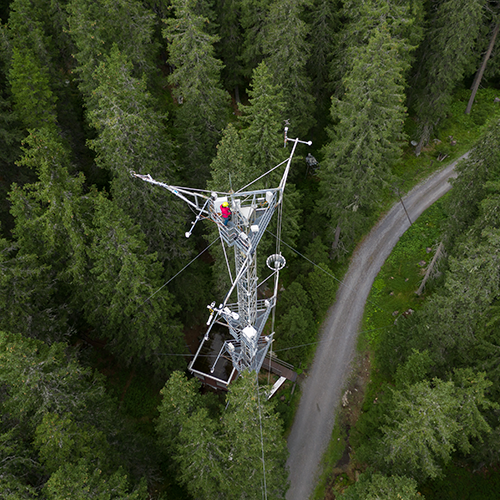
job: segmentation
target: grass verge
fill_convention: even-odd
[[[345,429],[337,423],[334,426],[329,444],[320,464],[321,473],[317,484],[313,494],[310,498],[313,500],[320,500],[324,499],[328,489],[331,489],[332,479],[332,472],[338,463],[342,458],[347,445],[347,434]],[[336,423],[338,420],[336,417]]]

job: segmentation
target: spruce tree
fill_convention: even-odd
[[[275,83],[269,67],[264,61],[254,71],[249,91],[249,105],[240,107],[243,115],[241,119],[244,128],[241,133],[248,155],[249,166],[247,183],[263,174],[271,168],[282,161],[287,156],[283,146],[284,123],[283,116],[286,112],[284,95],[281,86]],[[273,172],[270,176],[266,176],[258,185],[264,187],[270,186],[279,181],[279,173]]]
[[[308,25],[302,20],[305,1],[301,0],[281,0],[271,3],[264,30],[263,45],[264,59],[270,73],[273,77],[273,84],[281,86],[285,108],[281,118],[290,122],[290,132],[292,136],[304,138],[313,124],[314,106],[314,99],[311,93],[311,80],[306,71],[306,65],[311,52],[311,47],[307,40],[309,33]]]
[[[154,22],[154,14],[143,6],[142,2],[135,0],[70,0],[67,4],[69,32],[76,47],[74,55],[77,64],[75,70],[79,77],[79,82],[80,89],[86,97],[90,97],[98,82],[93,77],[94,71],[110,52],[115,44],[133,66],[136,75],[148,74],[153,68],[153,58],[156,53],[156,48],[152,38]]]
[[[226,192],[235,191],[242,188],[255,177],[248,158],[248,151],[239,131],[233,124],[229,124],[223,132],[221,140],[217,146],[217,154],[211,164],[211,178],[207,183],[207,188],[216,192]],[[212,247],[211,254],[215,260],[212,274],[216,292],[223,296],[231,285],[225,258],[222,247],[223,242]],[[207,228],[207,241],[211,244],[219,235],[218,227],[211,223]],[[226,254],[232,268],[234,270],[234,252],[233,248],[226,248]]]
[[[306,6],[305,15],[310,33],[310,42],[311,46],[310,55],[307,62],[307,71],[311,78],[312,82],[312,94],[322,102],[322,99],[331,93],[332,87],[330,68],[332,61],[334,48],[337,41],[338,35],[341,25],[340,18],[341,8],[340,1],[325,2],[321,0],[315,0]]]
[[[451,248],[462,234],[466,233],[468,228],[474,223],[480,212],[480,203],[488,194],[487,184],[498,179],[500,172],[500,153],[497,145],[500,138],[500,121],[495,121],[489,128],[484,137],[480,139],[467,158],[457,165],[457,178],[452,181],[454,187],[447,202],[447,210],[450,215],[446,223],[445,240],[447,248]]]
[[[281,436],[281,423],[275,411],[273,401],[267,401],[263,389],[258,387],[255,373],[245,372],[230,386],[226,401],[226,409],[214,416],[197,392],[197,385],[180,374],[173,374],[162,391],[163,396],[157,427],[160,437],[166,444],[170,443],[174,459],[179,467],[179,478],[192,494],[200,498],[243,499],[261,499],[265,490],[269,498],[278,499],[283,498],[286,490],[286,442]]]
[[[216,153],[215,148],[221,133],[227,122],[229,107],[229,96],[219,83],[223,63],[215,57],[214,45],[219,38],[208,33],[207,27],[208,19],[197,13],[197,2],[193,0],[175,0],[171,3],[176,16],[165,21],[166,27],[163,31],[164,36],[168,41],[169,63],[176,68],[169,77],[169,82],[172,87],[173,95],[177,102],[175,121],[179,140],[179,162],[183,167],[183,177],[188,184],[198,188],[204,188],[209,174],[208,165]]]
[[[156,102],[147,90],[145,80],[132,77],[132,65],[115,45],[110,53],[95,71],[96,87],[89,105],[88,120],[97,132],[97,137],[89,141],[89,146],[97,153],[96,162],[98,166],[111,172],[111,194],[116,203],[139,225],[146,236],[149,252],[157,252],[161,261],[168,261],[180,257],[187,257],[188,250],[184,236],[185,229],[186,207],[176,198],[165,190],[131,177],[130,172],[149,174],[157,180],[169,184],[178,184],[172,145],[165,126],[165,116],[158,112]]]
[[[457,449],[467,453],[472,449],[471,440],[480,438],[491,430],[481,411],[497,407],[487,397],[486,392],[491,383],[485,379],[485,373],[474,373],[471,369],[456,373],[457,382],[436,379],[415,384],[402,391],[394,391],[394,407],[387,417],[387,425],[382,428],[384,434],[381,440],[382,445],[377,460],[385,462],[392,474],[406,475],[421,480],[438,477],[443,474],[443,466],[450,462],[452,453]]]
[[[383,25],[388,29],[393,39],[400,42],[399,49],[401,58],[405,61],[408,70],[414,59],[414,50],[421,42],[423,35],[423,27],[425,14],[424,5],[424,0],[399,0],[395,1],[375,0],[346,0],[343,4],[340,16],[343,21],[341,29],[335,37],[330,77],[335,94],[339,98],[345,91],[343,79],[351,70],[357,54],[352,52],[367,44],[368,44],[374,30]]]
[[[19,248],[17,258],[25,257],[19,264],[39,261],[37,271],[45,281],[52,280],[55,290],[52,296],[59,300],[53,305],[64,311],[69,309],[76,324],[93,326],[93,336],[107,338],[111,349],[121,360],[147,361],[159,371],[176,365],[176,359],[165,355],[182,350],[180,326],[173,317],[177,310],[172,297],[164,288],[160,290],[162,269],[154,254],[148,253],[143,234],[130,218],[103,194],[93,191],[86,193],[83,189],[84,179],[82,174],[76,178],[69,175],[66,165],[68,161],[67,153],[50,130],[40,130],[32,134],[27,140],[22,164],[36,168],[39,178],[38,182],[20,189],[15,187],[12,194],[13,214],[17,222],[14,232]],[[28,288],[25,293],[37,297],[40,293],[27,281]],[[47,293],[40,295],[43,300],[41,306],[46,307]]]
[[[252,74],[257,67],[263,60],[264,51],[263,47],[264,41],[264,32],[270,7],[273,0],[239,0],[241,11],[241,17],[240,21],[243,31],[243,40],[241,58],[243,65],[244,74],[248,79],[252,78]]]
[[[343,79],[346,92],[342,99],[332,98],[331,113],[335,126],[330,132],[330,141],[325,147],[320,175],[322,196],[318,207],[329,219],[329,236],[334,254],[340,256],[351,249],[356,238],[369,221],[376,207],[381,192],[391,180],[391,166],[399,159],[401,152],[400,140],[404,139],[403,124],[405,116],[404,97],[406,62],[400,58],[401,43],[393,38],[386,24],[381,24],[372,34],[368,44],[352,50],[353,68]]]
[[[35,54],[28,49],[20,49],[14,48],[12,52],[11,66],[9,72],[9,80],[12,96],[14,110],[26,129],[48,127],[55,127],[57,118],[55,105],[56,99],[50,87],[50,83],[48,74],[44,67],[40,64]]]
[[[145,362],[160,373],[171,368],[180,367],[181,359],[168,354],[180,354],[184,349],[181,326],[174,316],[178,309],[171,294],[163,287],[162,268],[155,254],[148,254],[142,232],[113,202],[100,195],[95,198],[93,224],[94,234],[88,253],[91,266],[85,281],[79,284],[76,299],[84,314],[85,320],[96,329],[94,334],[108,339],[108,348],[124,362]]]
[[[75,351],[63,343],[55,343],[50,346],[38,340],[27,339],[20,335],[0,332],[0,381],[6,392],[0,403],[1,425],[0,439],[2,443],[0,470],[2,478],[1,493],[6,498],[32,498],[36,495],[51,499],[72,498],[88,498],[89,493],[99,498],[121,498],[140,499],[145,498],[145,484],[141,482],[132,488],[124,470],[118,465],[122,459],[115,455],[115,444],[124,422],[117,412],[116,403],[106,395],[103,376],[81,365],[76,358]]]
[[[418,55],[420,63],[416,70],[412,87],[417,90],[409,102],[415,109],[420,122],[418,142],[416,149],[416,156],[420,154],[422,147],[428,143],[433,130],[445,116],[447,107],[451,101],[453,91],[463,78],[474,70],[479,55],[476,51],[476,40],[482,28],[482,18],[486,0],[441,0],[432,3],[429,23],[424,40]]]
[[[243,31],[240,23],[241,13],[241,9],[240,0],[224,0],[216,3],[216,7],[219,41],[215,43],[217,54],[223,64],[221,76],[225,89],[234,93],[236,103],[240,103],[240,91],[244,85],[244,68],[241,58],[241,54],[243,39]]]

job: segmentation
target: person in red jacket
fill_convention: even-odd
[[[230,211],[228,202],[223,202],[220,206],[220,208],[223,220],[224,225],[227,226],[231,216],[231,211]]]

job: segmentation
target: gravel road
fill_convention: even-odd
[[[320,461],[327,447],[334,423],[334,413],[341,399],[343,385],[350,370],[350,364],[354,356],[357,335],[363,313],[365,302],[371,289],[372,284],[382,265],[403,233],[407,230],[410,224],[400,202],[396,204],[378,223],[356,249],[343,283],[339,288],[334,305],[330,308],[327,318],[321,328],[319,345],[312,365],[302,386],[302,396],[288,440],[288,447],[290,454],[288,461],[290,485],[286,500],[307,500],[312,493],[316,484]],[[415,221],[421,213],[448,191],[451,187],[447,180],[454,175],[454,165],[468,154],[466,154],[444,169],[436,173],[414,188],[403,200],[411,220]]]

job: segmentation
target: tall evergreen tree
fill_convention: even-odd
[[[161,275],[162,269],[154,254],[148,254],[140,229],[116,207],[114,203],[101,195],[95,198],[93,224],[95,233],[88,254],[92,264],[87,277],[80,285],[76,297],[86,319],[95,329],[95,333],[109,339],[108,346],[122,361],[144,361],[161,373],[169,368],[178,367],[183,361],[168,354],[180,354],[184,349],[182,338],[181,326],[174,316],[178,309],[171,294],[162,285]]]
[[[179,466],[179,478],[193,494],[200,498],[243,499],[261,499],[265,488],[268,498],[278,499],[283,498],[286,490],[286,476],[284,468],[286,460],[286,442],[281,436],[281,423],[274,411],[272,402],[267,401],[261,388],[257,387],[256,374],[244,372],[231,386],[227,398],[227,407],[220,416],[213,417],[197,393],[196,384],[175,372],[162,390],[163,399],[157,426],[161,438],[172,447],[174,459]]]
[[[98,83],[93,77],[94,71],[109,53],[114,44],[124,54],[126,58],[133,66],[134,70],[139,76],[152,70],[153,60],[156,53],[156,48],[152,40],[154,21],[154,14],[145,8],[142,2],[135,0],[70,0],[67,4],[69,31],[77,50],[74,55],[77,62],[75,70],[79,75],[81,91],[89,97]]]
[[[384,25],[394,40],[399,42],[400,57],[405,61],[407,70],[413,61],[414,54],[413,49],[418,46],[423,37],[424,9],[424,0],[348,0],[343,2],[341,16],[343,23],[342,27],[335,39],[330,78],[334,86],[335,94],[339,98],[345,91],[343,79],[351,70],[356,57],[356,51],[361,47],[368,44],[374,30]]]
[[[486,0],[437,0],[431,3],[430,19],[425,38],[418,56],[420,64],[416,69],[413,87],[416,91],[410,104],[414,107],[420,122],[419,141],[415,151],[418,157],[423,146],[427,144],[433,130],[445,115],[447,107],[451,101],[453,91],[466,75],[474,71],[479,55],[476,51],[476,40],[482,28],[482,18]]]
[[[283,127],[280,116],[284,106],[279,86],[272,83],[272,78],[266,64],[262,62],[255,71],[249,95],[249,105],[239,107],[244,115],[240,118],[243,127],[240,131],[230,124],[225,131],[223,138],[217,149],[217,155],[211,165],[212,177],[207,186],[214,191],[239,190],[248,185],[248,189],[262,189],[268,187],[277,187],[285,167],[265,175],[270,169],[285,159],[288,151],[283,148]],[[298,219],[300,214],[299,194],[288,181],[285,191],[283,215],[283,238],[291,245],[298,234]],[[229,288],[229,282],[224,255],[221,250],[214,250],[216,260],[214,276],[221,292]],[[265,255],[275,253],[273,249],[277,241],[265,235],[259,246],[259,253]],[[276,217],[271,222],[270,231],[276,233]],[[259,275],[265,275],[267,271],[261,261],[259,271]],[[210,234],[210,242],[216,237],[217,231],[214,227]],[[262,175],[262,179],[252,183],[256,179]],[[232,249],[229,256],[232,263]]]
[[[26,0],[13,0],[10,4],[10,11],[8,19],[8,26],[10,45],[19,49],[30,50],[36,57],[49,74],[55,85],[57,80],[61,79],[61,70],[66,71],[71,64],[71,53],[73,46],[67,31],[67,25],[66,0],[40,0],[33,2]]]
[[[161,261],[168,261],[180,256],[185,257],[188,251],[184,237],[185,208],[178,199],[159,187],[131,178],[130,171],[151,175],[157,180],[171,184],[178,184],[172,146],[164,124],[165,117],[157,111],[155,101],[147,90],[145,79],[139,79],[132,76],[132,65],[115,46],[95,72],[95,78],[98,83],[89,104],[91,109],[88,113],[89,122],[94,126],[98,134],[96,138],[89,141],[89,145],[97,154],[96,161],[98,165],[112,173],[111,193],[116,203],[139,224],[147,239],[149,252],[157,252]]]
[[[216,7],[219,41],[214,44],[218,55],[223,63],[222,76],[222,80],[226,89],[234,92],[236,102],[240,103],[240,89],[244,84],[244,68],[241,58],[241,54],[243,39],[243,31],[240,23],[241,13],[241,9],[240,0],[225,0],[216,3]]]
[[[220,82],[222,62],[215,57],[214,44],[218,41],[218,37],[208,34],[206,27],[208,19],[197,13],[197,2],[193,0],[173,0],[172,5],[176,17],[165,20],[166,26],[162,33],[169,42],[169,63],[175,67],[169,78],[173,94],[179,105],[176,111],[175,123],[178,130],[180,147],[179,161],[184,167],[184,179],[195,187],[203,188],[209,174],[208,165],[216,153],[215,148],[221,133],[226,124],[229,108],[229,95],[223,89]]]
[[[273,79],[273,83],[279,85],[282,90],[285,107],[282,119],[290,120],[290,132],[293,137],[304,137],[313,124],[314,106],[314,99],[311,93],[311,80],[306,71],[306,65],[311,52],[311,47],[307,40],[309,34],[307,24],[302,20],[305,1],[301,0],[280,0],[272,3],[266,20],[263,39],[263,50],[266,64]]]
[[[50,46],[52,41],[46,32],[43,20],[44,15],[49,7],[48,2],[44,0],[35,3],[27,0],[13,0],[10,4],[10,11],[7,25],[8,29],[7,36],[9,40],[9,50],[15,48],[20,51],[27,51],[31,52],[37,61],[48,73],[52,68],[52,53]]]
[[[500,136],[500,121],[496,121],[491,126],[483,138],[479,141],[471,152],[468,158],[457,165],[457,178],[452,181],[454,187],[447,203],[447,210],[450,215],[446,224],[445,240],[448,248],[452,247],[457,239],[471,226],[479,215],[481,202],[487,195],[488,191],[487,186],[488,182],[496,181],[500,175],[500,153],[497,146]]]
[[[137,499],[146,497],[145,484],[139,484],[132,495],[127,496],[130,485],[124,472],[119,465],[121,458],[114,455],[114,442],[121,431],[118,422],[123,425],[122,419],[118,418],[116,405],[105,393],[102,376],[82,367],[66,344],[58,343],[49,346],[39,340],[22,338],[22,336],[0,332],[0,381],[5,392],[0,404],[1,414],[0,439],[2,443],[0,469],[2,484],[0,490],[4,498],[32,498],[43,493],[45,497],[53,499],[68,498],[87,498],[90,492],[98,498],[124,498]]]
[[[303,287],[300,283],[296,281],[289,286],[282,295],[278,304],[279,310],[283,312],[279,317],[277,328],[277,349],[282,350],[280,356],[287,361],[293,363],[302,360],[309,351],[307,344],[314,341],[314,336],[316,332],[314,317],[310,299]],[[304,346],[299,348],[291,350],[285,350],[287,347]]]
[[[250,182],[255,176],[248,157],[248,151],[239,131],[233,124],[229,124],[223,132],[221,140],[217,146],[217,154],[211,164],[211,178],[207,183],[207,188],[213,191],[231,192],[240,189]],[[231,283],[227,268],[224,251],[220,244],[212,247],[211,253],[215,260],[213,267],[213,278],[217,292],[222,295],[230,288]],[[218,228],[213,225],[209,225],[207,238],[211,243],[219,236]],[[226,249],[226,254],[230,264],[234,269],[234,249]]]
[[[14,183],[10,194],[11,211],[15,221],[13,232],[15,242],[3,245],[2,260],[2,301],[8,312],[2,319],[3,327],[49,341],[59,340],[74,330],[70,327],[71,310],[66,293],[61,293],[60,284],[61,279],[71,282],[82,273],[86,263],[85,249],[89,242],[86,213],[89,205],[82,196],[83,177],[74,178],[68,175],[66,167],[69,163],[68,152],[57,139],[55,128],[35,130],[26,140],[20,164],[36,171],[39,181],[20,188]]]
[[[170,294],[164,289],[160,291],[161,267],[154,254],[148,254],[142,233],[124,213],[102,194],[83,192],[83,174],[76,178],[70,176],[65,166],[68,154],[49,130],[39,130],[29,137],[22,163],[37,169],[40,182],[12,191],[13,213],[16,219],[15,236],[20,249],[17,257],[25,256],[25,262],[33,262],[35,255],[41,266],[38,271],[44,278],[48,270],[56,288],[55,294],[62,308],[71,307],[74,321],[87,323],[94,327],[94,335],[107,338],[116,355],[123,360],[147,360],[159,370],[168,368],[174,359],[163,354],[182,351],[180,326],[172,317],[177,309]],[[41,293],[29,287],[27,293]],[[154,301],[147,300],[155,293]]]
[[[320,99],[327,95],[329,95],[332,89],[332,85],[330,72],[335,44],[337,43],[338,33],[341,26],[340,16],[341,10],[341,5],[339,0],[327,2],[320,0],[315,0],[306,6],[306,11],[305,15],[310,32],[310,41],[311,47],[310,56],[307,62],[307,69],[312,81],[312,92],[315,97]]]
[[[388,425],[383,428],[382,446],[377,460],[386,462],[391,473],[405,475],[421,480],[440,477],[443,465],[450,462],[451,454],[457,449],[467,453],[472,448],[471,439],[480,438],[491,430],[480,410],[497,407],[486,397],[486,391],[491,384],[482,373],[477,373],[467,370],[456,374],[457,382],[434,379],[431,384],[427,381],[416,384],[402,391],[394,391],[394,407],[387,418]]]
[[[335,126],[330,132],[331,141],[324,148],[325,159],[322,163],[320,210],[330,219],[332,250],[338,256],[351,249],[354,241],[373,213],[382,190],[391,179],[391,167],[401,154],[401,146],[397,143],[404,138],[403,123],[405,115],[404,94],[406,62],[400,58],[400,43],[392,37],[386,24],[381,24],[372,34],[368,44],[353,50],[353,69],[344,77],[345,94],[342,99],[332,98],[331,113]]]
[[[267,18],[272,0],[239,0],[241,11],[241,17],[240,22],[244,33],[243,39],[241,59],[243,63],[243,70],[246,77],[250,79],[254,71],[262,61],[264,52],[263,48],[265,27],[267,23]]]
[[[9,79],[15,112],[27,130],[28,128],[55,127],[57,118],[55,105],[56,99],[50,87],[49,77],[46,71],[41,65],[34,54],[28,49],[20,49],[14,48],[12,52],[12,57],[11,66],[9,72]]]
[[[249,105],[240,107],[243,114],[241,119],[244,127],[241,133],[248,155],[249,166],[247,183],[263,174],[268,170],[283,160],[286,156],[286,152],[283,147],[283,135],[284,127],[283,116],[285,112],[285,100],[281,86],[275,83],[269,67],[264,61],[254,71],[249,91]],[[263,186],[271,186],[279,180],[279,173],[275,172],[265,177],[259,185]]]

